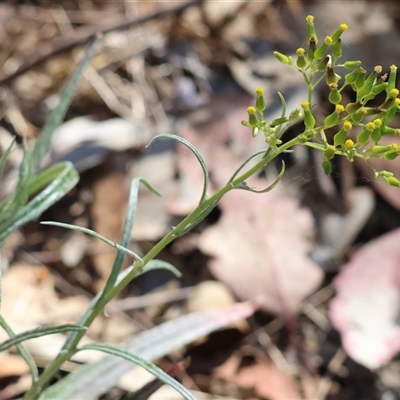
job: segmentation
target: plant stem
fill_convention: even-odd
[[[126,287],[128,283],[138,275],[141,271],[143,266],[153,259],[170,243],[177,237],[187,231],[188,227],[193,228],[199,221],[199,219],[209,207],[215,206],[223,196],[250,177],[254,175],[280,154],[299,143],[299,139],[295,138],[280,146],[277,152],[273,152],[267,149],[264,157],[252,167],[244,173],[236,178],[200,204],[175,227],[157,243],[153,246],[143,258],[141,263],[135,261],[133,265],[132,271],[106,293],[100,293],[96,296],[98,300],[80,323],[84,326],[89,327],[93,321],[102,311],[106,305]],[[49,382],[59,370],[63,363],[69,360],[75,352],[77,347],[85,332],[75,332],[66,342],[64,347],[55,359],[49,363],[37,381],[25,395],[23,400],[36,400]]]

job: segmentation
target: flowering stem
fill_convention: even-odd
[[[125,276],[113,287],[109,291],[99,293],[96,297],[97,300],[89,311],[80,322],[83,326],[89,327],[93,321],[103,310],[105,306],[127,286],[130,281],[140,274],[144,266],[153,259],[170,243],[176,238],[195,226],[200,222],[203,215],[206,216],[205,211],[215,208],[221,198],[227,193],[245,181],[250,177],[256,174],[270,162],[285,151],[299,143],[299,139],[295,138],[280,146],[276,151],[271,151],[267,148],[263,158],[252,167],[216,192],[214,195],[205,200],[165,236],[149,250],[147,254],[142,258],[142,262],[135,261],[130,272]],[[34,400],[38,398],[41,392],[58,371],[64,362],[70,359],[75,352],[77,347],[85,332],[76,332],[70,336],[59,355],[48,365],[37,381],[25,395],[23,400]]]

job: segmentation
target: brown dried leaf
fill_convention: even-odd
[[[261,358],[254,364],[243,368],[237,371],[240,360],[233,355],[225,364],[216,370],[216,375],[232,382],[242,388],[253,388],[258,396],[271,400],[298,400],[301,398],[294,381],[286,374],[278,369],[271,361],[266,358]]]

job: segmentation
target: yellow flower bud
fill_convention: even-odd
[[[353,140],[349,139],[347,139],[344,144],[347,151],[348,150],[352,150],[354,148],[354,144]]]
[[[247,109],[247,111],[249,118],[248,122],[251,126],[252,127],[256,127],[259,123],[259,121],[256,115],[257,110],[256,109],[255,107],[251,106],[250,105]]]
[[[303,108],[304,112],[304,123],[307,128],[311,129],[315,127],[315,122],[316,124],[315,118],[312,113],[310,109],[310,103],[306,101],[305,101],[301,103],[301,107]]]

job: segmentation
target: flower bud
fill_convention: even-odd
[[[353,114],[359,110],[363,107],[363,104],[360,102],[356,102],[358,103],[348,103],[345,108],[345,111],[350,114]]]
[[[382,130],[382,135],[395,135],[395,128],[390,127],[385,125]]]
[[[363,111],[364,109],[364,107],[361,108],[356,112],[352,114],[351,115],[351,120],[354,124],[358,124],[362,122],[362,118],[363,119],[365,115]]]
[[[329,85],[331,89],[328,99],[331,104],[338,104],[340,103],[342,99],[342,95],[341,94],[337,88],[337,84],[335,83],[330,85]],[[343,109],[344,111],[344,108]]]
[[[307,58],[311,61],[315,60],[314,59],[314,55],[316,50],[317,40],[316,35],[312,35],[309,40],[309,47],[307,55]]]
[[[357,143],[360,144],[366,144],[369,139],[371,135],[371,134],[375,128],[375,125],[371,122],[370,122],[366,124],[363,130],[360,134],[357,135]]]
[[[331,37],[333,45],[334,44],[338,41],[338,40],[342,34],[342,33],[348,29],[348,25],[344,23],[342,23],[336,31],[335,31]]]
[[[368,150],[370,151],[372,155],[380,155],[386,152],[391,150],[391,146],[389,145],[374,145]]]
[[[328,48],[333,42],[331,37],[330,36],[326,36],[324,41],[321,46],[317,48],[314,54],[314,59],[317,60],[322,59],[325,55],[326,52]]]
[[[371,93],[372,89],[375,84],[376,83],[378,74],[382,72],[382,68],[380,65],[376,65],[378,66],[375,66],[374,71],[366,78],[362,87],[358,87],[357,96],[357,100],[360,100]],[[356,84],[357,86],[357,81]]]
[[[328,55],[318,64],[317,69],[320,72],[325,72],[326,68],[331,65],[331,57],[332,56]]]
[[[377,177],[381,176],[385,178],[393,177],[394,175],[394,173],[389,171],[383,170],[377,173],[378,175]]]
[[[255,108],[262,114],[263,112],[266,108],[266,103],[263,95],[264,91],[262,88],[257,88],[255,92],[256,96],[256,101]]]
[[[277,51],[274,51],[273,54],[278,61],[279,61],[283,64],[291,64],[290,59],[291,58]]]
[[[349,151],[353,149],[354,148],[354,144],[353,140],[349,139],[347,139],[344,144],[345,149]]]
[[[326,160],[330,160],[335,156],[336,152],[336,147],[333,145],[327,145],[327,146],[323,152],[324,159]]]
[[[304,56],[305,52],[304,48],[298,48],[296,51],[296,53],[298,57],[296,63],[296,64],[298,68],[303,69],[307,66],[307,61]]]
[[[357,68],[358,73],[354,82],[355,89],[356,91],[360,89],[364,86],[366,75],[366,70],[361,67],[360,66],[358,70]]]
[[[339,105],[336,105],[335,110],[329,115],[325,118],[324,123],[324,128],[326,129],[331,127],[337,124],[339,120],[340,114],[341,113],[344,111],[344,107],[341,104],[337,104]]]
[[[326,70],[326,82],[328,86],[335,83],[336,85],[340,78],[335,72],[333,67],[329,67],[329,65]]]
[[[325,159],[322,163],[322,167],[324,171],[324,172],[326,175],[330,175],[332,170],[332,169],[330,161],[326,160]]]
[[[344,144],[344,149],[346,153],[347,159],[351,162],[353,161],[355,152],[354,144],[353,140],[349,139],[347,139]]]
[[[392,105],[386,113],[384,118],[385,122],[385,123],[389,122],[395,117],[397,112],[399,111],[400,99],[398,98],[394,99],[394,100]]]
[[[334,45],[332,52],[333,57],[335,61],[336,61],[342,57],[342,45],[340,37]]]
[[[279,126],[287,122],[288,122],[288,118],[286,117],[279,117],[281,118],[277,118],[273,120],[270,124],[271,127],[274,127]]]
[[[305,134],[300,134],[298,137],[299,143],[303,144],[307,143],[308,139],[308,136]]]
[[[390,72],[388,81],[388,85],[386,89],[387,93],[389,94],[391,90],[395,88],[396,86],[396,85],[397,66],[393,64],[390,67]]]
[[[367,124],[366,126],[368,126],[372,127],[373,131],[372,129],[371,137],[374,142],[377,143],[380,141],[382,134],[381,135],[381,130],[383,130],[382,124],[382,120],[380,118],[376,118],[375,120]]]
[[[256,108],[252,106],[251,106],[247,108],[247,112],[249,117],[248,123],[249,123],[251,127],[255,127],[259,125],[259,121],[256,115]]]
[[[344,62],[343,67],[346,68],[356,68],[362,65],[361,61],[357,60],[353,61],[348,61]]]
[[[390,150],[392,151],[389,151],[384,154],[384,158],[387,160],[391,161],[395,159],[399,156],[399,152],[394,150]]]
[[[381,82],[373,87],[371,92],[374,97],[379,94],[388,87],[389,84],[386,82]]]
[[[315,119],[310,109],[310,103],[306,101],[305,101],[301,103],[301,107],[303,108],[304,112],[304,120],[305,126],[309,129],[311,129],[315,127],[315,123],[316,123]]]
[[[288,122],[291,123],[295,122],[301,119],[302,117],[301,113],[299,108],[296,108],[290,113]]]
[[[400,187],[400,182],[397,178],[393,177],[387,177],[389,178],[384,177],[384,178],[389,185],[392,186],[396,187]]]
[[[343,145],[346,139],[347,132],[351,130],[352,128],[352,124],[348,121],[347,121],[343,123],[343,128],[335,134],[333,139],[334,141],[334,146]]]
[[[314,16],[310,15],[309,14],[306,18],[307,24],[307,41],[310,42],[311,37],[314,37],[316,44],[318,40],[317,37],[317,35],[315,29],[314,22],[313,24],[314,18]]]
[[[346,139],[347,131],[343,128],[337,132],[334,136],[334,138],[333,136],[334,146],[343,145]]]

